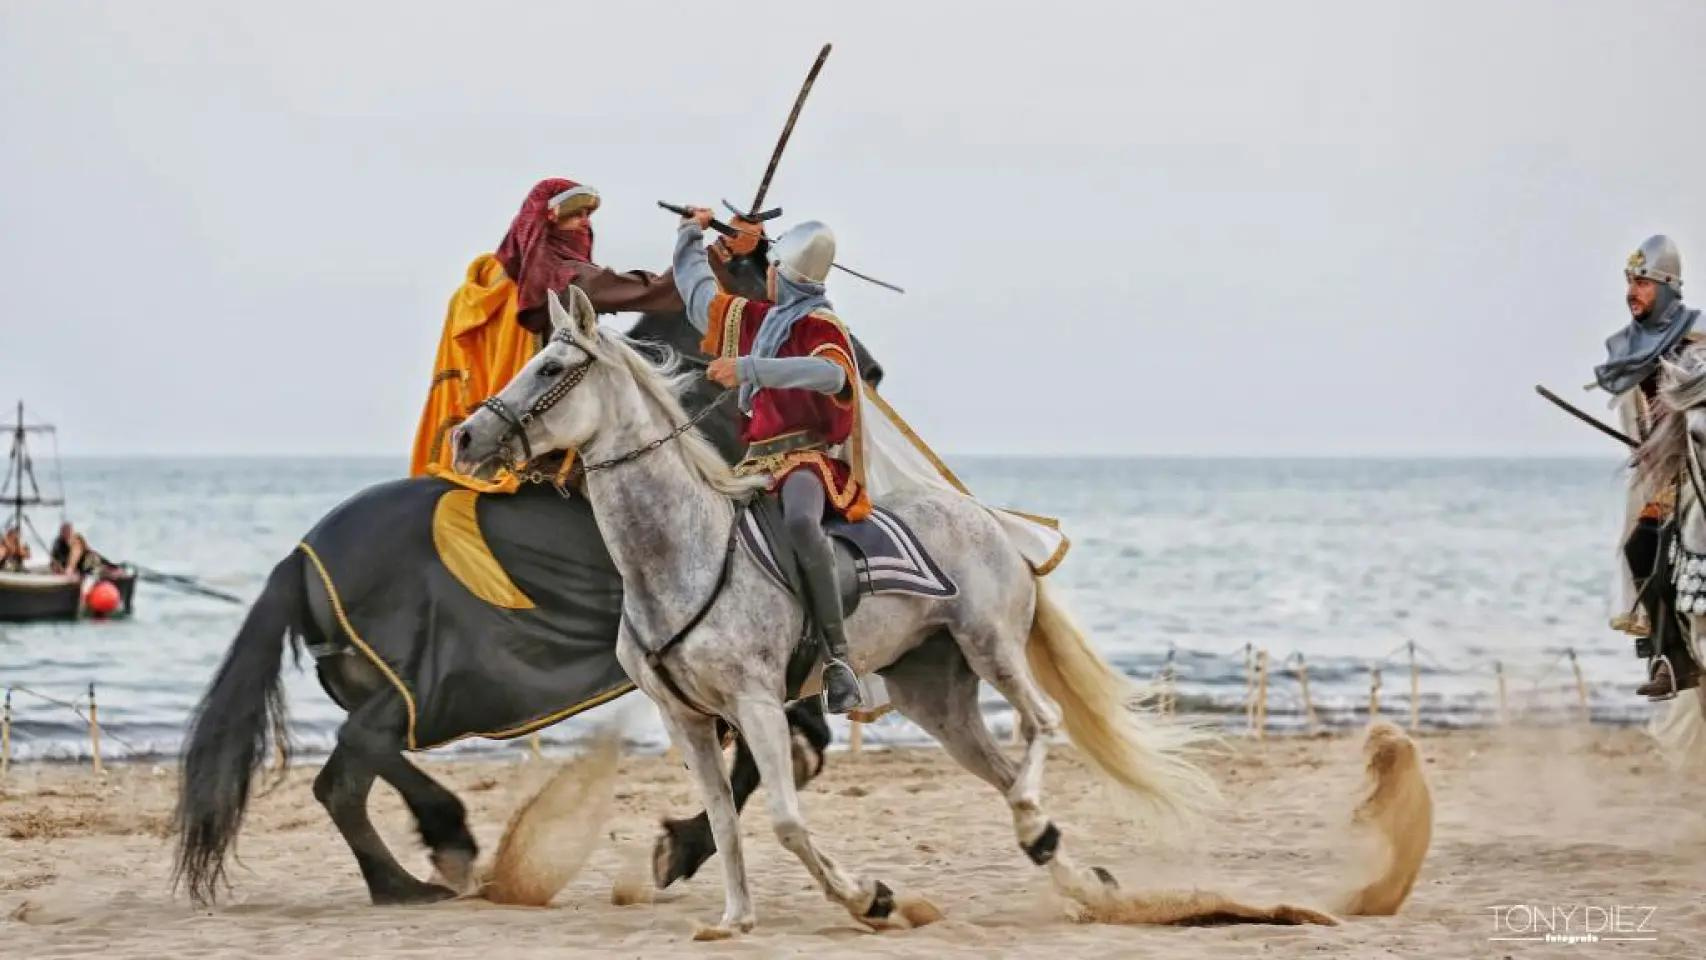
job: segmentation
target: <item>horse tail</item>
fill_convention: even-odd
[[[1706,771],[1706,686],[1700,686],[1692,692],[1685,691],[1673,699],[1666,710],[1652,719],[1648,729],[1666,760],[1677,770]]]
[[[1212,778],[1189,758],[1194,749],[1213,738],[1202,729],[1135,710],[1146,697],[1132,682],[1102,659],[1064,608],[1055,601],[1040,578],[1036,582],[1036,608],[1027,649],[1028,664],[1042,689],[1061,707],[1063,726],[1070,740],[1104,776],[1162,812],[1188,822],[1199,819],[1221,799]]]
[[[1379,857],[1366,881],[1343,898],[1338,912],[1351,916],[1394,916],[1411,892],[1430,845],[1433,814],[1431,794],[1415,743],[1393,724],[1382,722],[1371,725],[1364,743],[1367,781],[1365,796],[1353,815],[1353,825],[1369,830],[1380,845]]]
[[[250,796],[251,781],[264,762],[269,738],[277,743],[286,764],[289,757],[286,708],[281,673],[286,636],[299,633],[306,592],[301,557],[294,552],[274,568],[193,715],[181,756],[179,797],[174,819],[178,839],[172,886],[185,885],[196,902],[211,902],[225,883],[225,861],[241,825]]]

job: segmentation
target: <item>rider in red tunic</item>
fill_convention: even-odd
[[[826,708],[840,714],[860,705],[861,695],[857,677],[847,661],[847,647],[831,544],[821,525],[828,511],[858,522],[870,512],[870,502],[860,473],[859,376],[849,335],[832,311],[823,283],[834,257],[834,236],[822,223],[803,222],[776,239],[769,252],[768,301],[750,300],[718,291],[702,239],[711,211],[697,208],[680,228],[674,258],[674,277],[691,322],[705,333],[703,350],[714,357],[707,376],[726,387],[738,389],[747,454],[737,471],[771,476],[771,490],[781,497],[786,527],[800,561],[810,611],[823,636],[826,655],[823,674]]]

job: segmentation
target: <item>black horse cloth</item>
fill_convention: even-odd
[[[527,484],[514,494],[480,494],[440,479],[422,477],[373,486],[342,504],[311,530],[299,547],[309,560],[309,603],[326,605],[341,635],[330,639],[331,655],[364,656],[402,696],[409,712],[408,749],[425,749],[465,737],[505,739],[532,732],[633,690],[614,653],[622,609],[622,584],[584,497],[565,498],[548,485]]]

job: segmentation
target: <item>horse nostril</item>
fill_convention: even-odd
[[[465,452],[470,442],[470,438],[467,431],[462,428],[457,428],[453,442],[455,449]]]

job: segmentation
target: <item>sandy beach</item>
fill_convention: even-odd
[[[638,877],[660,815],[688,813],[695,804],[685,772],[652,755],[622,760],[612,816],[586,868],[548,909],[501,907],[474,900],[411,908],[371,908],[350,856],[308,790],[314,764],[305,763],[251,807],[230,896],[213,910],[197,908],[168,889],[169,842],[165,833],[176,787],[171,766],[115,765],[98,778],[84,766],[16,766],[0,786],[0,939],[9,957],[409,957],[501,949],[506,956],[837,956],[1306,957],[1334,956],[1436,958],[1549,956],[1698,957],[1706,916],[1706,784],[1677,778],[1636,730],[1570,727],[1424,734],[1418,739],[1435,799],[1434,843],[1411,900],[1397,917],[1349,919],[1339,927],[1151,928],[1079,923],[1015,846],[1004,803],[936,750],[834,752],[825,775],[804,793],[807,815],[826,848],[902,891],[928,895],[947,915],[936,925],[898,933],[868,933],[819,895],[802,868],[773,841],[760,801],[744,820],[759,929],[729,942],[693,943],[693,930],[718,918],[722,890],[715,864],[648,904],[613,906],[612,884]],[[1205,887],[1266,901],[1326,905],[1355,871],[1356,849],[1346,829],[1364,776],[1357,737],[1235,739],[1211,767],[1231,802],[1229,816],[1198,838],[1145,836],[1064,745],[1053,756],[1046,799],[1080,860],[1108,866],[1128,889]],[[551,768],[518,749],[493,758],[426,763],[467,801],[472,828],[489,852],[512,811],[543,782]],[[379,790],[374,818],[405,863],[426,875],[425,857],[394,794]],[[1607,922],[1589,906],[1621,919],[1622,935],[1655,939],[1563,945],[1489,939],[1546,933],[1544,916],[1575,933]]]

